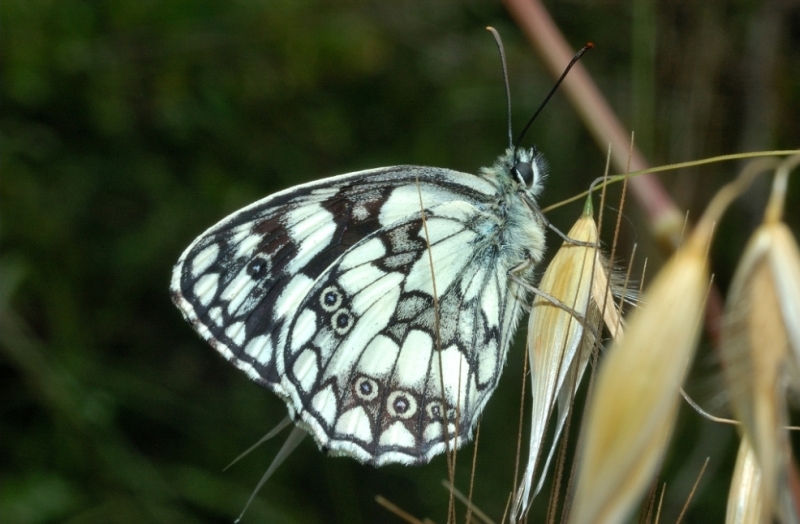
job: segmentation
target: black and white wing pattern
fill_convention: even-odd
[[[479,176],[443,169],[403,166],[354,173],[294,187],[261,200],[229,216],[196,239],[182,255],[172,274],[172,299],[200,335],[251,378],[281,396],[296,423],[310,432],[320,447],[373,465],[425,463],[437,454],[468,441],[474,423],[497,384],[509,344],[526,301],[525,291],[508,276],[510,270],[530,261],[520,277],[527,280],[543,249],[543,229],[523,197],[538,193],[539,181],[514,180],[510,152]]]

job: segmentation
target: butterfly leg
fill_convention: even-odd
[[[585,316],[580,313],[557,298],[543,291],[527,282],[519,276],[519,272],[524,270],[530,263],[526,261],[516,267],[509,270],[508,275],[511,280],[532,293],[541,297],[549,302],[554,306],[563,310],[569,314],[574,318],[597,339],[599,339],[599,334],[595,326],[591,325]]]
[[[523,199],[528,206],[535,214],[542,224],[555,233],[565,241],[570,244],[585,247],[597,247],[594,243],[579,241],[569,237],[550,222],[533,199],[526,194],[524,194]]]
[[[596,243],[580,241],[571,238],[561,231],[558,228],[548,221],[545,221],[545,225],[559,236],[566,242],[572,245],[584,247],[588,247],[593,248],[597,247]]]

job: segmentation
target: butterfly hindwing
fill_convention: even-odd
[[[501,334],[512,326],[502,326],[508,308],[517,308],[518,298],[508,296],[507,275],[497,262],[499,250],[485,243],[483,232],[494,217],[468,202],[454,201],[426,208],[427,235],[420,214],[367,235],[318,278],[300,305],[283,346],[284,384],[299,421],[313,433],[318,442],[335,453],[346,454],[377,465],[389,462],[423,463],[449,446],[457,447],[468,439],[478,414],[497,384],[505,352]]]

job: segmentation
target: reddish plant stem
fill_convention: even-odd
[[[581,118],[602,151],[606,151],[610,143],[612,162],[619,172],[646,170],[650,166],[644,156],[635,146],[631,147],[631,135],[619,120],[582,64],[577,63],[564,81],[561,88]],[[546,9],[539,0],[504,0],[505,5],[519,26],[524,32],[552,75],[558,77],[567,63],[572,59],[574,53]],[[650,173],[629,179],[631,192],[647,216],[652,234],[665,252],[672,253],[679,247],[684,227],[684,216],[656,177]],[[719,290],[714,285],[709,292],[706,313],[706,330],[714,346],[719,347],[719,328],[723,307]]]

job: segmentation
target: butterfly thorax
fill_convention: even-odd
[[[501,263],[509,270],[523,266],[517,275],[526,280],[532,280],[535,265],[541,261],[545,247],[544,230],[541,219],[531,205],[542,190],[545,167],[543,158],[534,149],[518,150],[509,149],[490,167],[481,169],[479,175],[494,184],[497,191],[497,198],[486,210],[486,216],[495,228],[495,235],[487,234],[484,238],[486,244],[483,248],[497,247],[497,262]],[[532,166],[533,177],[529,184],[524,184],[514,176],[513,169],[519,162]]]

